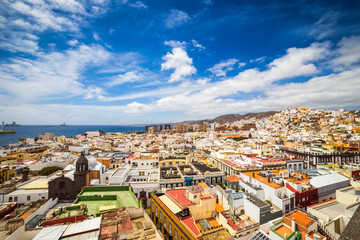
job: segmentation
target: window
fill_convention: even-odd
[[[161,220],[162,216],[162,212],[160,210],[160,212],[159,215],[160,213],[159,217]]]
[[[181,240],[184,240],[183,236],[182,238],[181,236]]]
[[[65,187],[65,182],[64,181],[60,181],[59,183],[59,187],[60,189],[64,189]]]
[[[12,197],[9,197],[9,202],[12,202]]]
[[[156,205],[156,216],[158,216],[158,207]]]
[[[166,217],[164,215],[164,228],[166,228]]]
[[[18,196],[14,197],[14,202],[17,202],[18,201],[18,197],[16,197]]]
[[[178,236],[177,237],[178,232],[177,234],[177,229],[175,229],[174,234],[176,236],[174,236],[176,240]]]
[[[172,233],[171,229],[172,225],[170,221],[169,224],[169,232],[171,236],[171,231]]]
[[[27,201],[30,201],[31,200],[31,196],[27,196]]]

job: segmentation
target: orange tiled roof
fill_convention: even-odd
[[[276,188],[281,188],[281,185],[278,184],[274,182],[268,182],[267,178],[259,175],[259,171],[255,171],[255,175],[253,178],[253,172],[243,172],[243,174],[247,175],[247,176],[259,181],[273,188],[278,189]],[[295,176],[292,178],[283,178],[286,180],[295,184],[299,184],[304,183],[309,181],[310,180],[303,175],[303,177],[301,180],[297,180],[297,178],[300,174],[299,173],[295,173]],[[280,176],[280,175],[279,170],[271,170],[275,175],[276,176]],[[281,169],[280,171],[283,171],[287,169],[285,169]]]
[[[201,182],[197,184],[202,188],[203,189],[204,189],[208,188],[207,184],[205,182]]]
[[[237,182],[241,180],[240,178],[235,175],[230,175],[232,176],[227,177],[227,180],[231,182]]]
[[[216,203],[215,210],[216,208],[216,212],[222,212],[226,210],[222,207],[221,207],[219,203]]]
[[[311,225],[314,221],[314,220],[310,218],[304,213],[297,211],[295,211],[295,212],[287,216],[287,218],[294,219],[295,219],[296,223],[307,227]]]

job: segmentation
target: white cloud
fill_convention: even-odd
[[[85,124],[83,123],[92,124],[110,124],[110,122],[114,124],[136,123],[142,123],[136,118],[132,118],[124,113],[125,106],[108,106],[86,105],[55,104],[18,104],[16,105],[0,105],[0,115],[6,117],[7,122],[14,121],[11,119],[15,119],[23,124],[58,124],[65,122],[68,124]]]
[[[164,41],[164,45],[171,46],[169,47],[176,48],[180,48],[185,49],[187,44],[187,42],[185,41],[178,41],[174,40],[170,40],[168,41]]]
[[[79,33],[80,27],[86,24],[88,18],[96,17],[102,13],[96,12],[97,13],[92,12],[93,7],[100,8],[103,14],[107,9],[108,1],[87,1],[65,0],[41,1],[43,0],[33,1],[13,1],[5,0],[0,2],[0,8],[7,11],[6,24],[0,34],[0,48],[6,51],[15,52],[23,52],[31,54],[35,54],[41,50],[38,45],[38,39],[29,39],[28,36],[32,35],[36,36],[44,31],[61,32]],[[0,19],[0,26],[3,26],[2,16]]]
[[[239,68],[244,67],[246,64],[247,63],[241,62],[239,63],[238,64]]]
[[[10,52],[22,52],[26,53],[35,54],[40,48],[38,44],[38,37],[30,33],[23,32],[19,32],[13,31],[15,32],[0,32],[0,48]]]
[[[196,40],[192,39],[192,43],[194,47],[199,48],[201,50],[205,50],[205,47],[197,42]]]
[[[104,96],[100,96],[99,99],[100,101],[107,102],[117,101],[128,100],[146,98],[156,98],[164,97],[181,93],[189,92],[189,88],[193,91],[198,91],[204,88],[209,80],[210,79],[204,78],[203,78],[193,82],[189,81],[182,82],[178,85],[175,87],[169,86],[145,91],[132,93],[119,96],[112,97]]]
[[[126,107],[124,111],[126,113],[132,113],[130,114],[139,113],[143,113],[151,109],[150,108],[148,105],[147,105],[140,103],[136,102],[132,102],[132,103],[126,105]]]
[[[84,95],[87,99],[101,93],[100,89],[93,86],[86,86],[81,82],[82,78],[82,73],[86,67],[102,64],[109,58],[110,54],[102,47],[98,45],[93,45],[89,46],[81,45],[77,48],[68,50],[63,52],[39,53],[37,57],[33,59],[17,58],[12,58],[6,62],[0,63],[0,76],[1,74],[0,84],[3,90],[9,95],[13,96],[15,102],[32,102],[36,101],[57,98],[61,98]]]
[[[126,95],[114,97],[102,97],[100,101],[116,101],[145,98],[154,98],[159,100],[147,105],[154,111],[183,111],[187,109],[194,114],[202,109],[209,112],[216,111],[220,112],[224,111],[233,112],[226,108],[221,108],[221,106],[233,106],[234,101],[228,98],[234,96],[240,92],[249,93],[253,91],[265,91],[273,88],[273,83],[281,80],[299,76],[307,76],[318,72],[318,69],[311,63],[324,59],[328,56],[329,52],[327,43],[321,44],[316,43],[306,48],[290,48],[285,55],[275,60],[269,64],[269,69],[261,72],[257,69],[248,69],[239,73],[234,77],[211,83],[210,79],[205,78],[194,81],[188,81],[182,82],[175,87],[165,87],[143,92],[138,92]],[[166,66],[162,65],[162,69],[174,69],[180,61],[174,57],[174,52],[167,54],[164,58]],[[230,59],[229,64],[224,64],[223,68],[239,64],[238,61]],[[183,49],[177,48],[182,54],[188,58],[187,54]],[[192,61],[185,62],[192,65]]]
[[[98,34],[99,33],[94,32],[93,35],[94,40],[99,41],[101,41],[101,39]]]
[[[141,82],[146,81],[150,81],[155,80],[155,74],[154,74],[148,70],[144,69],[141,69],[137,70],[132,70],[125,73],[119,74],[113,77],[112,77],[110,81],[105,84],[110,87],[111,87],[124,84],[127,83]]]
[[[336,31],[336,25],[339,17],[339,13],[335,12],[328,12],[321,16],[321,17],[314,25],[310,32],[310,35],[315,37],[316,40],[320,40],[333,35]]]
[[[29,21],[36,25],[43,30],[48,29],[52,29],[58,31],[70,30],[74,31],[78,26],[67,18],[54,13],[52,10],[55,7],[44,3],[39,4],[35,3],[31,5],[32,4],[26,4],[22,2],[17,1],[9,6],[18,12],[26,16],[27,16]],[[68,8],[64,8],[65,11]]]
[[[331,61],[331,65],[333,66],[335,70],[342,70],[351,66],[351,65],[359,63],[360,59],[360,36],[354,36],[350,37],[344,38],[337,44],[338,49],[335,52],[335,58]]]
[[[98,98],[99,96],[103,96],[105,93],[103,89],[99,87],[93,86],[91,86],[87,88],[86,91],[84,98],[85,99],[89,99]]]
[[[167,28],[171,28],[178,27],[186,23],[187,22],[191,19],[190,17],[186,12],[178,10],[171,10],[169,15],[165,20],[165,24]]]
[[[188,87],[188,91],[185,91],[161,98],[155,104],[154,109],[163,109],[164,111],[189,109],[189,112],[193,114],[204,114],[207,112],[217,113],[234,112],[238,112],[241,104],[245,107],[250,107],[247,103],[250,100],[241,101],[236,105],[236,101],[228,97],[235,96],[240,92],[247,93],[254,91],[263,91],[273,88],[273,83],[279,81],[290,78],[301,76],[308,76],[317,73],[318,70],[313,63],[326,58],[329,54],[329,43],[315,43],[307,48],[292,48],[288,49],[286,55],[274,60],[268,65],[269,69],[261,72],[257,69],[248,69],[239,73],[234,77],[213,83],[209,83],[201,89],[192,90],[192,87]],[[230,107],[234,107],[231,112]],[[236,61],[231,62],[236,64]]]
[[[261,57],[254,59],[250,60],[250,63],[256,62],[261,63],[265,62],[265,58],[267,57],[264,56],[262,57]]]
[[[144,8],[145,9],[147,8],[147,4],[146,6],[143,2],[139,1],[134,1],[136,2],[132,2],[128,5],[130,6],[138,9]]]
[[[78,45],[79,41],[78,43],[78,40],[74,39],[72,40],[67,41],[67,44],[73,47],[77,45]]]
[[[191,75],[196,73],[197,71],[193,64],[192,58],[189,58],[189,57],[186,51],[181,48],[173,48],[171,53],[169,52],[164,56],[162,58],[165,62],[161,64],[161,70],[167,70],[174,69],[174,71],[171,75],[169,82],[175,82],[184,80],[184,78]]]
[[[220,114],[242,112],[271,110],[297,106],[320,107],[336,107],[357,106],[360,99],[358,79],[360,79],[358,42],[359,38],[354,36],[341,40],[333,51],[327,42],[313,44],[305,48],[289,48],[284,55],[272,61],[264,71],[256,68],[241,70],[235,77],[227,77],[226,72],[244,65],[236,59],[229,59],[215,65],[212,69],[214,75],[226,77],[221,79],[202,78],[190,81],[185,78],[197,73],[192,60],[184,49],[180,47],[182,42],[168,41],[168,45],[174,48],[163,57],[164,61],[161,65],[161,71],[174,70],[167,85],[142,91],[137,88],[134,92],[118,96],[109,95],[101,88],[92,84],[86,85],[85,82],[90,82],[81,74],[89,67],[103,65],[113,58],[117,59],[116,63],[107,69],[98,70],[96,73],[115,74],[105,86],[111,87],[129,82],[143,84],[147,86],[153,83],[146,74],[150,74],[159,85],[161,76],[138,67],[134,68],[132,62],[139,62],[139,55],[124,55],[123,59],[130,59],[128,64],[121,65],[120,57],[112,55],[99,45],[86,46],[81,44],[64,52],[39,53],[34,59],[12,58],[10,62],[0,63],[0,85],[7,96],[0,95],[1,100],[6,103],[0,109],[0,116],[10,116],[14,119],[24,119],[18,112],[27,116],[29,123],[41,123],[41,116],[47,116],[46,124],[52,121],[59,121],[65,112],[70,114],[69,122],[88,123],[107,123],[103,119],[128,119],[128,123],[146,122],[151,113],[158,116],[162,112],[181,112],[183,119],[207,117]],[[26,104],[48,99],[69,97],[80,96],[86,99],[96,99],[102,102],[107,102],[106,106],[93,106],[55,105],[48,104],[42,105]],[[318,77],[313,76],[324,74],[318,66],[327,66],[345,68],[341,72]],[[298,76],[309,77],[307,81],[300,83],[290,83],[291,79]],[[132,100],[120,106],[108,106],[109,102]]]
[[[311,62],[323,59],[330,54],[329,47],[330,47],[328,41],[323,43],[313,43],[310,47],[306,48],[289,48],[286,55],[280,58],[276,59],[269,64],[270,68],[271,78],[279,79],[280,78],[296,77],[297,76],[314,74],[318,72],[318,70],[314,64],[310,63]]]
[[[203,0],[202,3],[207,5],[211,5],[214,4],[213,0]]]
[[[233,67],[238,61],[238,59],[236,59],[232,58],[234,59],[230,59],[223,61],[219,62],[221,63],[216,64],[211,68],[208,69],[208,71],[209,71],[216,76],[221,76],[225,77],[227,72],[234,70],[234,67]]]
[[[1,16],[0,17],[0,27],[1,29],[5,28],[7,21],[7,19],[5,17]]]

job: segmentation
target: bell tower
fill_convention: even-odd
[[[82,188],[87,185],[88,185],[87,176],[89,172],[88,165],[88,161],[83,152],[82,151],[80,156],[76,162],[76,169],[74,175],[74,179],[75,187],[77,188],[78,192],[81,192]]]

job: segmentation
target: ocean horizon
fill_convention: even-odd
[[[8,126],[4,128],[4,132],[10,129],[16,130],[16,133],[6,134],[0,134],[0,146],[6,146],[13,143],[17,143],[21,138],[33,138],[37,137],[41,134],[48,132],[53,133],[57,136],[61,136],[63,135],[67,137],[73,137],[79,134],[83,134],[87,131],[95,131],[97,130],[105,132],[124,132],[122,133],[133,131],[145,131],[145,125],[68,125],[64,126],[56,125],[22,125],[20,126]]]

